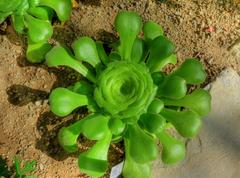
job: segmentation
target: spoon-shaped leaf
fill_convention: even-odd
[[[100,177],[105,174],[106,171],[108,167],[108,163],[107,159],[108,151],[111,141],[112,136],[110,132],[101,140],[97,141],[97,143],[89,150],[80,154],[78,160],[78,164],[81,172],[82,172],[94,178],[96,178]]]
[[[36,43],[32,43],[29,39],[28,43],[27,52],[26,51],[26,56],[29,62],[30,61],[32,63],[40,63],[44,61],[45,60],[45,56],[48,51],[51,51],[49,50],[53,47],[47,42]]]
[[[187,91],[187,87],[186,82],[183,78],[176,76],[173,76],[166,78],[166,80],[158,87],[157,96],[162,97],[164,97],[174,99],[178,99],[182,98],[186,95]]]
[[[78,60],[83,61],[84,61],[90,64],[94,67],[96,68],[101,62],[99,58],[97,48],[95,43],[91,38],[87,37],[82,37],[74,41],[74,42],[72,46],[75,55]]]
[[[161,115],[150,113],[146,113],[141,115],[139,120],[138,122],[141,127],[151,133],[157,133],[163,131],[163,129],[164,129],[166,125],[166,122],[165,117],[164,119]]]
[[[142,22],[140,17],[137,13],[133,12],[120,12],[115,19],[115,27],[120,37],[120,42],[119,51],[123,61],[124,60],[130,61],[131,59],[132,48],[135,40],[137,36],[140,32],[142,27]]]
[[[161,113],[160,113],[167,121],[171,122],[177,130],[181,136],[191,138],[197,135],[202,125],[202,122],[200,116],[195,112],[189,110],[187,111],[183,111],[179,112],[174,110],[168,109],[163,109]]]
[[[81,95],[86,95],[92,97],[93,95],[93,89],[94,91],[93,85],[92,85],[85,81],[78,81],[80,82],[76,82],[73,86],[69,86],[68,89],[76,93],[83,94]],[[95,101],[93,100],[92,99],[87,107],[89,112],[95,113],[95,112],[99,111],[99,109]]]
[[[116,61],[120,61],[121,60],[121,56],[119,55],[120,54],[114,51],[112,51],[109,55],[109,59],[111,62]]]
[[[93,95],[93,91],[94,89],[92,85],[87,82],[82,80],[83,81],[76,82],[73,86],[72,91],[80,94],[92,96]]]
[[[149,67],[151,72],[154,72],[161,71],[164,66],[169,63],[176,64],[177,60],[176,61],[176,56],[172,54],[174,52],[175,48],[172,42],[165,37],[163,36],[159,36],[152,41],[151,44],[149,51],[149,57],[147,61],[147,66]]]
[[[162,72],[155,72],[151,74],[154,84],[158,86],[162,84],[165,78],[164,73]]]
[[[170,75],[179,76],[185,79],[188,85],[189,84],[200,84],[205,81],[206,77],[206,73],[203,66],[201,62],[195,59],[186,59],[180,67]]]
[[[55,88],[51,93],[49,98],[50,106],[51,111],[58,116],[63,117],[68,115],[75,109],[81,106],[84,106],[89,104],[90,103],[89,99],[90,100],[86,95],[81,95],[73,92],[65,88]]]
[[[104,65],[107,66],[107,65],[110,61],[109,62],[109,57],[107,55],[105,50],[103,46],[103,43],[101,42],[96,42],[96,45],[99,57]]]
[[[9,1],[5,0],[0,0],[0,12],[11,12],[15,10],[20,5],[22,0],[13,0]]]
[[[30,9],[31,7],[35,7],[39,5],[39,0],[28,0],[29,5]]]
[[[63,148],[66,151],[70,153],[75,152],[78,150],[77,140],[82,131],[82,127],[83,123],[87,118],[85,118],[80,120],[79,120],[73,124],[67,127],[62,127],[59,131],[58,136],[58,140],[60,144]]]
[[[140,38],[136,38],[133,44],[131,57],[132,61],[138,63],[143,60],[146,55],[146,46],[145,42],[141,39]]]
[[[157,135],[160,140],[161,143],[163,147],[162,154],[161,159],[162,157],[162,161],[166,164],[171,164],[175,163],[184,159],[185,155],[185,146],[183,142],[171,136],[167,133],[163,131],[163,132],[158,133]]]
[[[148,107],[148,113],[153,113],[157,114],[161,112],[161,111],[164,107],[164,104],[162,100],[155,98]]]
[[[116,118],[111,118],[108,123],[108,126],[110,130],[113,135],[119,135],[124,131],[125,127],[125,123],[121,121],[123,120]]]
[[[12,12],[0,12],[0,24],[5,21],[5,20],[8,16],[12,14]]]
[[[19,15],[24,15],[27,10],[28,8],[29,10],[29,5],[28,0],[21,0],[21,2],[17,8],[15,9],[14,14]]]
[[[51,37],[53,33],[53,29],[50,23],[50,22],[38,19],[26,14],[24,17],[25,17],[26,27],[27,25],[28,31],[28,36],[32,42],[37,43],[44,42],[51,38]]]
[[[143,26],[144,38],[148,45],[150,45],[150,42],[155,39],[155,38],[159,36],[163,36],[163,30],[161,26],[156,23],[152,21],[149,21],[145,23],[144,24]]]
[[[54,14],[53,10],[51,8],[47,7],[31,7],[33,8],[29,8],[27,11],[29,14],[37,18],[44,20],[51,20]]]
[[[12,14],[11,19],[12,19],[12,23],[14,28],[17,33],[22,34],[24,31],[25,27],[24,20],[24,16],[20,15]]]
[[[124,140],[125,153],[125,157],[123,171],[123,177],[126,178],[149,178],[151,175],[151,163],[140,164],[134,161],[130,155],[129,145],[129,141],[126,137]]]
[[[66,66],[71,68],[75,70],[81,74],[89,79],[90,81],[95,82],[96,80],[95,76],[82,64],[78,61],[73,58],[64,47],[60,46],[55,46],[52,50],[47,53],[46,58],[46,62],[49,67]]]
[[[82,132],[84,136],[91,140],[100,140],[104,138],[109,134],[109,130],[108,125],[109,117],[101,114],[93,114],[89,116],[88,116],[87,120],[86,118],[82,126]]]
[[[128,125],[129,146],[130,155],[135,162],[142,164],[152,161],[156,159],[158,154],[158,148],[157,150],[156,140],[155,140],[150,136],[146,134],[143,130],[141,130],[137,124],[130,124],[132,125]]]
[[[182,98],[177,100],[169,99],[164,98],[162,99],[165,105],[170,106],[182,106],[190,109],[194,111],[200,115],[201,116],[205,116],[210,112],[211,108],[211,96],[208,91],[202,89],[198,89],[189,94]]]
[[[59,20],[63,22],[67,21],[70,17],[72,7],[71,0],[39,0],[39,5],[42,6],[46,6],[51,8],[55,11],[57,15]]]

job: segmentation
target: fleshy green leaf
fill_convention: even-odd
[[[9,0],[11,1],[5,0],[0,0],[0,12],[4,12],[8,13],[6,12],[11,12],[15,10],[16,8],[17,10],[17,7],[21,4],[22,0]]]
[[[108,123],[108,126],[110,130],[113,135],[119,135],[124,131],[125,127],[125,123],[123,123],[120,119],[116,118],[111,118]]]
[[[119,50],[122,60],[124,60],[131,61],[131,57],[132,49],[134,42],[137,36],[140,32],[142,27],[142,22],[140,17],[137,13],[133,12],[120,12],[115,19],[115,27],[120,37],[120,43]]]
[[[76,82],[71,90],[74,92],[85,95],[93,96],[93,91],[94,89],[92,85],[87,82],[82,80],[83,81]]]
[[[88,116],[87,120],[86,118],[82,126],[82,131],[84,136],[91,140],[99,140],[103,139],[109,134],[109,130],[108,125],[109,117],[101,114],[93,114],[89,116]]]
[[[157,136],[158,136],[163,147],[162,154],[161,159],[162,157],[162,161],[166,164],[173,164],[184,159],[185,155],[185,146],[183,142],[171,136],[163,131],[163,132],[158,133]]]
[[[82,127],[83,123],[86,118],[83,119],[79,120],[73,124],[67,127],[63,127],[59,130],[58,137],[59,144],[63,147],[64,150],[70,153],[78,151],[77,140],[82,131]]]
[[[146,47],[145,43],[142,39],[138,38],[136,38],[133,44],[131,58],[132,61],[138,63],[143,60],[146,55]]]
[[[150,178],[151,174],[151,163],[148,163],[140,164],[134,161],[130,155],[129,144],[129,140],[125,138],[124,140],[125,152],[125,157],[123,171],[123,177],[126,178]]]
[[[187,91],[187,87],[186,82],[183,78],[176,76],[172,76],[167,78],[166,79],[158,88],[157,96],[162,97],[164,97],[174,99],[178,99],[182,98],[186,95]]]
[[[31,41],[35,43],[45,42],[46,41],[51,38],[51,37],[53,33],[53,29],[50,23],[50,22],[38,19],[26,14],[25,17],[24,15],[26,21],[26,25],[28,29],[28,36]]]
[[[0,24],[5,21],[5,20],[8,16],[12,14],[12,12],[0,12]]]
[[[97,48],[95,43],[91,38],[87,37],[82,37],[74,41],[74,42],[72,46],[75,55],[78,60],[87,62],[87,63],[91,64],[95,68],[101,64],[101,62],[99,58]]]
[[[162,84],[164,81],[165,77],[163,72],[155,72],[151,74],[154,84],[158,86]]]
[[[138,122],[141,127],[151,133],[157,133],[162,132],[166,125],[166,120],[160,115],[152,113],[146,113],[142,115],[141,116]]]
[[[49,99],[51,111],[58,116],[63,117],[68,115],[75,109],[81,106],[85,106],[89,104],[90,103],[90,99],[85,95],[81,95],[73,92],[65,88],[55,88],[51,93]]]
[[[90,176],[94,178],[96,178],[100,177],[105,174],[106,171],[108,167],[108,163],[107,159],[108,151],[110,144],[112,136],[110,132],[101,140],[97,141],[97,143],[89,150],[80,154],[78,160],[78,164],[81,172],[85,173]]]
[[[11,17],[13,26],[16,32],[20,34],[23,34],[25,27],[24,20],[24,16],[20,15],[12,14]]]
[[[157,114],[161,112],[161,111],[164,107],[164,104],[162,100],[155,98],[149,106],[148,109],[148,113],[153,113]]]
[[[165,105],[170,106],[182,106],[190,109],[194,111],[200,115],[201,116],[205,116],[210,112],[211,108],[211,97],[208,91],[206,91],[202,89],[198,89],[187,95],[181,99],[176,100],[163,98],[164,99],[162,99]]]
[[[109,57],[107,55],[105,50],[103,46],[103,43],[101,42],[96,42],[96,45],[99,57],[104,65],[107,66],[107,65],[110,61],[109,62]]]
[[[71,0],[39,0],[39,5],[42,6],[46,6],[51,8],[55,11],[57,15],[59,20],[63,22],[67,21],[70,17],[71,12],[72,8]]]
[[[172,73],[172,75],[177,76],[179,76],[185,79],[188,85],[189,84],[200,84],[204,82],[206,78],[206,73],[203,66],[201,62],[195,59],[186,59],[183,63],[177,70]]]
[[[77,144],[77,140],[79,136],[81,133],[89,139],[92,140],[99,140],[105,138],[109,133],[108,125],[107,125],[109,118],[100,114],[91,114],[83,119],[79,120],[76,122],[67,127],[65,127],[61,128],[58,134],[58,139],[61,146],[68,152],[76,152],[78,148]]]
[[[39,0],[28,0],[28,1],[30,8],[33,7],[35,7],[39,5]]]
[[[134,124],[130,124],[132,125],[128,125],[129,144],[129,149],[130,155],[134,161],[138,163],[143,164],[147,163],[156,159],[158,155],[158,151],[157,147],[156,142],[152,137],[148,135],[136,125]]]
[[[144,24],[143,26],[144,38],[148,45],[149,44],[150,46],[150,42],[155,39],[155,38],[159,36],[163,36],[163,30],[161,26],[156,23],[152,21],[149,21],[145,23]]]
[[[120,61],[121,60],[121,56],[116,52],[114,51],[109,54],[109,59],[111,62],[116,61]]]
[[[66,66],[71,68],[75,70],[81,74],[89,79],[90,81],[95,82],[96,80],[95,76],[82,64],[78,61],[73,58],[64,47],[60,46],[56,46],[46,54],[46,62],[49,67]]]
[[[26,56],[29,62],[30,61],[32,63],[40,63],[44,61],[45,59],[45,54],[46,56],[47,52],[49,52],[52,47],[52,45],[51,45],[47,42],[36,43],[32,43],[29,39],[28,44],[27,50],[26,52]]]
[[[161,71],[164,66],[169,63],[176,64],[177,60],[175,55],[173,55],[175,48],[172,42],[165,37],[163,36],[159,36],[152,41],[151,44],[149,51],[149,57],[147,61],[147,65],[150,69],[151,72],[156,72]]]
[[[28,0],[21,0],[21,2],[17,8],[15,9],[14,14],[23,16],[27,10],[28,8],[29,10],[29,5]]]
[[[31,7],[33,8],[29,8],[27,12],[31,15],[42,20],[51,20],[54,14],[53,10],[51,8],[47,7]]]
[[[202,125],[202,122],[200,116],[196,113],[192,111],[180,111],[180,112],[169,109],[163,109],[161,113],[160,114],[168,121],[172,123],[181,136],[191,138],[197,135]]]

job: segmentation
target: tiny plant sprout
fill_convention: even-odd
[[[54,14],[56,14],[58,18],[62,23],[68,20],[70,16],[72,6],[71,4],[71,0],[9,0],[11,1],[5,0],[0,0],[0,24],[9,16],[11,16],[12,23],[13,27],[17,33],[22,34],[26,34],[28,39],[28,44],[26,54],[27,60],[33,63],[37,63],[42,62],[45,58],[46,53],[53,47],[47,42],[51,37],[53,33],[53,28],[51,24]]]
[[[207,91],[200,89],[188,93],[188,86],[201,84],[205,81],[206,75],[202,64],[196,59],[186,59],[179,68],[166,75],[163,70],[167,64],[177,64],[174,44],[163,34],[162,27],[151,21],[143,24],[139,15],[133,12],[120,12],[115,19],[115,26],[119,36],[119,41],[111,45],[110,53],[106,53],[101,42],[96,42],[88,37],[81,37],[72,44],[72,51],[60,45],[54,47],[46,54],[46,62],[49,67],[65,66],[72,68],[84,76],[89,81],[80,81],[67,88],[55,88],[50,95],[50,107],[53,113],[62,117],[67,116],[79,107],[86,106],[89,110],[89,115],[64,128],[60,129],[58,136],[60,145],[69,153],[78,151],[77,139],[81,135],[96,142],[92,148],[80,154],[78,160],[80,171],[92,177],[100,177],[104,175],[108,167],[107,155],[110,143],[123,140],[125,149],[125,158],[123,172],[124,178],[149,178],[151,174],[151,164],[159,155],[160,149],[162,161],[166,164],[173,164],[184,159],[185,155],[185,146],[183,141],[170,134],[168,125],[172,125],[182,137],[191,138],[197,135],[202,125],[202,117],[207,115],[210,111],[211,96]],[[143,30],[143,39],[138,35]],[[161,142],[161,149],[156,145]]]

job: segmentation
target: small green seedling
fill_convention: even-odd
[[[80,154],[78,160],[78,165],[81,171],[92,177],[99,177],[105,174],[108,167],[108,150],[111,142],[124,141],[125,151],[125,159],[123,173],[124,178],[149,178],[151,174],[151,164],[158,156],[159,149],[156,143],[160,140],[162,146],[161,159],[166,164],[172,164],[183,160],[185,156],[185,146],[183,142],[170,134],[168,130],[169,123],[173,125],[182,137],[192,138],[198,134],[202,124],[201,118],[209,114],[211,98],[208,92],[202,89],[198,89],[189,94],[187,93],[189,85],[199,85],[205,81],[206,73],[202,64],[196,59],[186,59],[179,68],[167,75],[162,69],[168,64],[176,64],[175,46],[164,34],[161,26],[151,21],[143,24],[139,15],[133,12],[120,12],[115,19],[115,27],[119,35],[120,40],[111,45],[112,49],[110,53],[106,53],[101,42],[96,42],[88,37],[81,37],[72,44],[73,53],[65,47],[60,45],[54,47],[46,54],[46,62],[49,67],[67,66],[74,69],[88,79],[88,81],[80,81],[67,88],[57,88],[52,91],[49,98],[51,111],[59,116],[64,117],[70,114],[76,109],[82,106],[87,106],[90,114],[86,117],[66,127],[61,128],[58,135],[60,145],[69,153],[76,152],[78,148],[78,136],[82,135],[97,142],[92,148]],[[143,31],[143,39],[138,35]]]
[[[14,28],[17,33],[22,34],[27,33],[28,43],[27,51],[26,55],[28,60],[33,63],[37,63],[42,62],[45,58],[45,54],[50,50],[52,46],[47,42],[51,37],[53,33],[53,28],[51,24],[53,16],[56,14],[58,18],[62,23],[68,20],[70,16],[72,6],[71,5],[71,0],[0,0],[0,24],[9,16],[11,16],[12,23]]]
[[[22,161],[17,157],[15,157],[13,162],[15,171],[16,172],[14,178],[37,178],[37,176],[29,176],[25,175],[28,174],[36,170],[36,166],[37,162],[35,161],[28,161],[23,164],[25,165],[22,165]]]

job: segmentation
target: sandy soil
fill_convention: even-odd
[[[16,35],[12,29],[9,20],[0,26],[0,52],[1,56],[0,65],[0,106],[1,110],[0,115],[0,155],[7,160],[8,164],[11,165],[14,155],[18,155],[24,160],[33,159],[37,160],[38,164],[35,174],[42,178],[55,178],[86,177],[78,171],[76,163],[76,158],[78,154],[68,155],[60,148],[57,142],[56,137],[57,132],[63,125],[67,125],[78,118],[83,116],[86,111],[83,108],[67,118],[58,118],[50,112],[47,99],[51,89],[60,86],[67,86],[82,77],[68,69],[57,70],[53,69],[48,69],[44,64],[38,65],[32,65],[26,62],[24,52],[26,47],[24,38]],[[53,37],[53,42],[65,43],[69,46],[78,36],[90,36],[97,40],[109,42],[116,38],[116,34],[114,30],[113,23],[116,14],[121,10],[133,10],[138,12],[142,17],[144,21],[151,20],[155,21],[162,25],[164,30],[168,37],[174,41],[177,47],[177,53],[180,63],[186,58],[193,57],[199,58],[205,65],[209,74],[207,83],[213,80],[222,69],[229,66],[240,72],[240,57],[239,53],[240,27],[240,5],[238,0],[207,0],[203,1],[197,0],[159,0],[158,2],[153,0],[103,0],[101,1],[81,0],[79,8],[74,10],[70,21],[63,26],[57,23],[55,25],[55,33]],[[110,153],[111,166],[121,161],[123,157],[123,153],[121,150],[121,145],[112,145]],[[91,143],[87,142],[84,138],[81,138],[81,151],[85,150]]]

